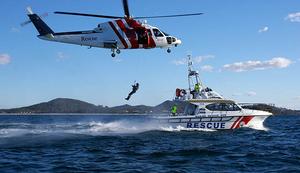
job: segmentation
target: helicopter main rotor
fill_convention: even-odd
[[[171,15],[153,16],[145,16],[131,17],[130,15],[128,3],[128,0],[123,0],[123,7],[125,16],[119,16],[103,15],[93,14],[83,13],[65,12],[57,11],[53,13],[57,14],[72,15],[80,16],[93,17],[101,18],[116,19],[124,19],[128,18],[135,19],[139,19],[156,18],[164,18],[177,17],[192,16],[201,15],[204,13],[197,13],[179,14]]]

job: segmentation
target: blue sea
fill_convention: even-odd
[[[158,124],[152,121],[148,116],[124,115],[23,115],[2,115],[0,119],[0,172],[27,172],[31,173],[38,172],[124,172],[132,173],[137,172],[184,172],[188,173],[195,172],[300,172],[300,116],[272,116],[265,121],[263,128],[259,129],[244,128],[235,130],[223,130],[215,131],[211,130],[187,131],[182,128],[173,128]]]

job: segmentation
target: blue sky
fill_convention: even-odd
[[[35,0],[5,0],[0,3],[2,8],[0,12],[1,23],[0,30],[1,35],[0,52],[0,108],[8,108],[20,106],[25,106],[61,97],[78,99],[98,105],[114,106],[128,103],[134,105],[142,104],[155,105],[172,98],[176,87],[187,88],[186,65],[180,65],[187,54],[192,54],[196,61],[195,67],[200,70],[203,82],[226,97],[242,102],[259,102],[274,103],[279,106],[300,109],[300,82],[299,78],[300,70],[300,1],[289,0],[283,1],[272,1],[250,0],[243,1],[235,0],[220,1],[216,0],[157,0],[147,1],[129,0],[131,14],[136,16],[204,12],[203,16],[179,18],[159,19],[149,19],[148,23],[158,27],[162,30],[181,39],[183,44],[173,49],[170,55],[163,49],[139,50],[125,50],[115,59],[110,58],[110,50],[94,48],[90,49],[78,46],[44,41],[37,38],[37,32],[31,24],[21,28],[19,24],[27,19],[25,8],[30,5],[35,12],[41,14],[48,11],[49,16],[44,20],[55,32],[93,29],[99,23],[106,22],[106,19],[88,18],[72,16],[54,15],[53,11],[68,11],[115,15],[124,15],[120,0],[95,0],[91,1],[81,0],[53,0],[49,1]],[[142,84],[137,94],[128,102],[124,100],[131,88],[131,84],[136,80]]]

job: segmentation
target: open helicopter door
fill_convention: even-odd
[[[153,32],[155,41],[157,46],[164,47],[162,46],[166,45],[166,40],[165,36],[159,29],[155,28],[152,29]]]
[[[148,45],[148,41],[149,37],[148,34],[147,29],[146,29],[142,27],[138,28],[137,28],[136,32],[138,37],[137,36],[138,42],[138,44],[147,45]]]

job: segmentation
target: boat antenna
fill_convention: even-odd
[[[191,76],[190,75],[192,70],[192,66],[193,62],[192,61],[190,53],[188,56],[187,54],[188,60],[188,78],[189,90],[191,93]]]
[[[193,75],[195,77],[196,83],[199,83],[203,88],[202,83],[199,77],[199,72],[194,70],[193,69],[193,63],[191,55],[187,55],[188,57],[188,80],[190,93],[193,90],[191,89],[193,80],[192,79]]]

